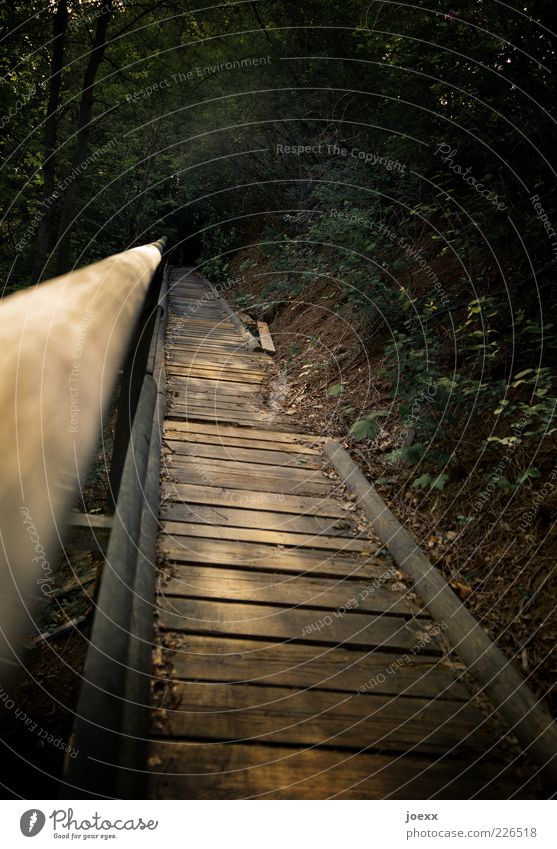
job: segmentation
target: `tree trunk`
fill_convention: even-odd
[[[59,228],[55,270],[56,275],[65,273],[69,266],[71,235],[78,204],[82,167],[88,153],[90,129],[94,101],[93,90],[97,73],[105,52],[107,31],[112,12],[112,0],[106,0],[101,14],[97,20],[94,41],[84,76],[78,116],[78,129],[68,186],[64,199]]]
[[[55,199],[56,145],[58,125],[57,111],[60,105],[60,97],[65,46],[68,23],[68,13],[67,0],[59,0],[53,18],[53,48],[51,64],[50,87],[44,131],[44,146],[42,170],[43,182],[42,217],[38,227],[36,250],[33,266],[33,281],[38,282],[43,274],[48,248],[49,235],[51,231],[52,215]]]

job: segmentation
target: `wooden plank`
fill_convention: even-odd
[[[399,616],[384,615],[373,618],[352,613],[336,616],[322,610],[294,608],[287,609],[275,606],[176,598],[173,612],[163,609],[159,611],[159,627],[166,630],[209,635],[251,637],[339,646],[343,645],[366,649],[373,647],[407,652],[424,642],[429,655],[442,651],[433,637],[427,642],[426,620],[407,619]]]
[[[442,659],[436,656],[418,655],[411,658],[409,663],[401,664],[392,675],[385,671],[393,666],[393,655],[372,650],[367,652],[308,644],[264,642],[256,640],[199,636],[171,633],[163,635],[163,647],[168,640],[168,648],[163,649],[164,660],[171,664],[173,679],[238,683],[257,683],[269,686],[298,687],[317,686],[321,689],[355,693],[367,685],[370,694],[379,693],[386,695],[402,694],[425,698],[442,698],[468,701],[469,694],[464,686],[453,678],[452,671],[446,668]]]
[[[211,328],[215,327],[215,320],[211,319],[205,319],[189,316],[185,321],[182,319],[177,321],[174,317],[170,317],[169,324],[170,331],[178,325],[184,328],[184,329],[192,327],[203,328]],[[235,332],[234,325],[227,319],[223,318],[222,320],[219,320],[219,326],[223,329]],[[213,309],[213,313],[218,316],[217,314]]]
[[[194,347],[196,350],[200,347],[198,335],[189,334],[187,327],[187,319],[182,318],[173,327],[171,323],[167,339],[166,345],[172,344],[175,342],[181,345]],[[203,341],[203,349],[221,348],[225,351],[235,351],[245,356],[252,355],[241,336],[236,335],[236,337],[223,339],[219,340],[213,337],[209,337]]]
[[[273,545],[298,546],[307,546],[317,549],[337,550],[354,552],[371,553],[375,545],[366,539],[359,539],[321,534],[293,533],[277,531],[270,531],[251,528],[233,527],[222,525],[200,525],[189,522],[161,521],[161,528],[164,532],[173,536],[179,541],[183,537],[200,537],[208,539],[220,539],[238,541],[258,542]]]
[[[169,381],[168,386],[168,392],[169,396],[178,397],[182,397],[186,405],[189,400],[200,399],[206,403],[214,403],[219,401],[223,401],[227,402],[232,401],[244,403],[261,403],[259,389],[250,384],[248,392],[240,392],[236,387],[242,384],[225,385],[227,387],[220,387],[218,382],[214,382],[204,387],[193,386],[188,383],[178,384]]]
[[[168,326],[168,336],[170,341],[178,337],[186,339],[216,339],[228,342],[233,342],[240,345],[243,340],[240,335],[234,330],[230,330],[224,327],[219,326],[217,316],[210,326],[203,327],[192,325],[187,315],[185,316],[180,316],[175,319],[171,316]]]
[[[236,393],[229,394],[191,391],[187,389],[177,390],[174,388],[168,392],[169,397],[187,409],[189,405],[202,406],[206,408],[214,406],[228,408],[232,408],[237,406],[256,409],[261,411],[265,409],[263,404],[256,395],[246,395],[240,396]]]
[[[163,481],[161,485],[162,500],[183,502],[195,504],[223,505],[256,509],[271,510],[278,512],[293,513],[327,516],[333,518],[340,518],[346,515],[346,511],[332,499],[285,495],[280,493],[271,493],[226,489],[222,487],[213,487],[171,483]]]
[[[165,464],[165,472],[169,479],[178,483],[230,488],[238,490],[253,490],[254,476],[233,471],[218,470],[218,477],[215,469],[208,469],[202,470],[193,466],[179,468],[173,465]],[[329,491],[327,484],[304,480],[298,481],[280,477],[257,474],[257,483],[259,490],[263,493],[285,494],[300,496],[318,496],[325,497]]]
[[[247,568],[277,572],[343,577],[353,577],[359,579],[376,578],[382,582],[388,580],[392,564],[375,556],[344,555],[340,552],[324,552],[311,549],[285,549],[273,546],[254,543],[243,543],[197,538],[183,539],[178,542],[171,537],[161,536],[159,540],[159,551],[167,559],[176,563],[200,563]]]
[[[182,333],[191,330],[206,332],[215,329],[238,336],[233,325],[228,320],[223,318],[213,311],[206,310],[202,313],[200,318],[192,318],[193,311],[190,307],[185,316],[178,317],[171,315],[169,323],[169,335],[172,339],[175,331]]]
[[[226,426],[197,423],[177,422],[172,424],[173,429],[182,431],[209,434],[213,434],[217,436],[232,436],[276,442],[283,442],[295,445],[304,445],[309,444],[313,446],[322,445],[325,439],[318,436],[287,432],[270,432],[263,430],[259,432],[249,432],[245,429],[241,427]]]
[[[194,354],[184,355],[183,353],[178,356],[170,356],[170,362],[185,367],[193,367],[204,370],[215,371],[219,374],[227,375],[231,374],[237,377],[239,382],[243,382],[246,376],[263,378],[266,373],[253,365],[240,363],[240,362],[235,363],[229,358],[225,361],[205,355],[206,356],[199,356]]]
[[[212,370],[216,370],[220,373],[233,372],[237,372],[242,377],[247,374],[261,377],[265,376],[266,372],[258,367],[255,363],[245,363],[235,359],[230,356],[225,358],[213,356],[205,352],[201,353],[177,352],[176,356],[173,353],[170,357],[171,362],[179,363],[184,366],[188,366],[192,365],[198,368],[206,368]],[[170,348],[171,352],[175,349]]]
[[[71,511],[68,518],[63,547],[65,551],[99,551],[106,552],[114,519],[110,516],[82,513]]]
[[[285,688],[191,682],[175,684],[173,692],[178,707],[167,713],[165,724],[165,737],[211,739],[221,741],[308,745],[323,745],[361,750],[367,748],[383,751],[441,754],[454,750],[482,752],[493,742],[485,729],[485,718],[469,704],[458,701],[419,699],[412,697],[397,698],[379,695],[365,697],[316,689],[297,691]]]
[[[266,425],[270,430],[274,427],[284,429],[284,421],[277,421],[272,417],[267,418],[267,414],[260,412],[241,411],[235,412],[225,408],[211,407],[210,403],[205,407],[201,407],[188,405],[187,409],[173,403],[168,409],[168,417],[179,418],[186,420],[204,420],[213,423],[239,423],[246,427],[260,428]]]
[[[168,381],[168,387],[170,391],[184,394],[197,393],[206,396],[210,394],[215,397],[231,397],[235,398],[242,397],[249,395],[254,396],[261,397],[261,389],[251,384],[242,384],[241,381],[226,381],[222,383],[211,378],[199,384],[194,383],[195,379],[174,375],[170,375]],[[239,386],[244,386],[245,390],[241,394],[237,391]]]
[[[260,341],[264,351],[271,355],[275,355],[276,351],[267,323],[259,321],[257,323],[259,334]]]
[[[235,411],[247,413],[254,412],[261,414],[267,415],[268,412],[262,403],[255,399],[251,402],[248,398],[242,400],[229,398],[225,399],[221,397],[217,398],[210,398],[209,396],[193,397],[188,394],[183,396],[176,393],[169,393],[170,409],[181,409],[194,411],[199,408],[233,412]]]
[[[234,354],[238,346],[238,342],[226,336],[218,336],[214,334],[205,338],[202,334],[188,333],[182,338],[188,342],[191,346],[195,346],[196,350],[191,354],[199,353],[204,350],[208,355],[212,353],[209,342],[219,346],[225,346],[229,344],[233,344],[233,349],[226,354],[227,359]],[[172,350],[171,343],[167,343],[165,348],[167,360],[178,360],[187,353],[176,350]]]
[[[267,440],[250,439],[243,437],[235,437],[220,433],[217,437],[211,434],[197,433],[190,431],[186,432],[174,429],[174,422],[168,421],[164,427],[165,439],[214,446],[246,448],[261,450],[267,452],[275,451],[285,456],[293,456],[300,454],[313,457],[316,463],[320,462],[317,455],[321,455],[321,451],[308,445],[300,445],[293,443],[277,443]],[[198,423],[200,427],[204,427],[202,423]]]
[[[238,354],[244,356],[248,354],[249,350],[241,339],[238,341],[220,341],[208,339],[203,342],[203,349],[209,353],[214,354],[221,354],[228,357],[232,354]],[[177,341],[181,347],[195,351],[200,350],[199,342],[186,334],[181,334],[177,332],[173,339]]]
[[[167,452],[167,460],[169,467],[180,468],[194,464],[198,469],[213,469],[226,472],[233,471],[250,475],[259,474],[290,480],[301,480],[321,483],[329,488],[330,483],[321,472],[319,468],[307,469],[303,466],[286,466],[269,463],[217,458],[202,458],[198,456],[197,450],[198,443],[192,444],[189,450],[186,442],[180,444],[186,448],[183,454],[173,451]]]
[[[232,370],[240,372],[255,372],[257,376],[264,377],[266,373],[260,369],[258,363],[249,364],[239,361],[235,364],[232,360],[234,352],[213,351],[203,346],[194,350],[184,351],[171,348],[166,350],[166,360],[169,365],[181,367],[185,370],[194,366],[209,371],[216,371],[220,373],[227,370]],[[204,365],[203,360],[210,361]],[[200,356],[202,351],[205,356]]]
[[[173,397],[169,399],[168,410],[172,415],[186,419],[209,418],[213,420],[236,422],[249,427],[254,426],[262,427],[273,420],[262,406],[258,407],[248,401],[231,406],[228,402],[221,403],[217,400],[200,400],[196,402]]]
[[[215,329],[219,328],[226,332],[235,332],[235,328],[219,309],[211,306],[199,307],[199,300],[194,298],[181,298],[179,299],[171,298],[171,324],[184,331],[190,327],[193,329]],[[206,322],[206,325],[201,324],[200,322]]]
[[[509,785],[499,776],[505,769],[500,763],[481,762],[481,768],[461,759],[444,758],[440,761],[414,755],[405,756],[371,753],[360,754],[314,748],[291,748],[250,744],[207,744],[155,740],[150,745],[150,761],[154,764],[148,797],[156,799],[250,799],[255,798],[313,800],[337,798],[370,800],[385,799],[416,800],[479,798],[510,798]]]
[[[173,439],[166,432],[165,437],[165,444],[171,452],[177,455],[188,453],[200,457],[252,463],[285,467],[291,467],[315,470],[319,469],[324,465],[320,456],[316,454],[305,454],[301,452],[290,452],[274,451],[270,446],[264,450],[253,447],[241,447],[203,442],[189,438],[185,441]]]
[[[185,410],[176,409],[172,408],[168,413],[167,418],[181,419],[185,421],[193,421],[197,422],[204,421],[215,424],[221,423],[228,424],[239,424],[247,428],[260,429],[265,427],[272,432],[276,430],[284,431],[287,421],[271,416],[265,421],[261,414],[253,414],[252,418],[241,414],[235,415],[223,410],[219,411],[208,409],[197,408],[189,413]]]
[[[169,374],[174,374],[193,377],[210,378],[217,380],[225,380],[230,382],[253,383],[259,384],[262,382],[264,375],[239,374],[239,372],[222,369],[211,369],[208,367],[198,367],[194,365],[189,366],[183,365],[174,359],[167,361],[167,370]]]
[[[269,368],[269,360],[263,352],[251,351],[246,347],[242,338],[238,336],[236,340],[230,340],[219,343],[209,336],[206,341],[211,344],[206,345],[204,340],[201,346],[198,339],[189,335],[187,328],[183,331],[176,328],[173,334],[168,335],[165,348],[170,349],[175,349],[180,352],[199,351],[216,356],[226,358],[232,357],[241,362],[261,364],[264,368]],[[212,350],[216,347],[222,347],[222,352]]]
[[[202,348],[206,342],[231,343],[239,347],[243,340],[239,337],[237,333],[229,333],[225,331],[220,331],[216,328],[204,330],[191,328],[187,326],[182,329],[176,329],[174,339],[181,338],[195,342]],[[170,334],[174,329],[171,323],[170,328]]]
[[[243,341],[240,335],[229,323],[225,324],[220,316],[215,314],[205,313],[203,320],[206,323],[193,322],[191,315],[191,307],[184,306],[184,310],[177,314],[171,313],[168,324],[168,337],[171,342],[175,337],[186,338],[190,333],[194,334],[209,334],[213,332],[217,332],[230,337],[231,341],[239,342],[241,345]]]
[[[245,384],[235,381],[217,381],[210,379],[173,375],[168,375],[169,385],[172,385],[174,381],[180,381],[179,385],[205,392],[209,391],[213,392],[217,391],[225,394],[236,393],[239,395],[258,395],[262,391],[258,385],[250,384]]]
[[[352,521],[342,518],[334,518],[282,513],[258,509],[236,508],[225,505],[193,505],[172,502],[161,506],[160,517],[166,521],[204,525],[259,529],[267,531],[277,531],[281,533],[324,534],[341,539],[365,538],[355,527]]]
[[[219,422],[222,417],[230,418],[233,422],[244,425],[244,420],[251,423],[256,418],[255,425],[259,422],[259,427],[264,427],[268,417],[268,412],[264,405],[256,398],[233,399],[229,398],[225,399],[221,397],[216,398],[208,396],[197,398],[186,396],[180,397],[175,395],[169,398],[168,412],[175,412],[183,418],[197,420],[198,414],[205,417],[210,413],[212,418]]]
[[[260,362],[254,360],[242,355],[235,351],[214,351],[204,346],[201,348],[179,346],[173,345],[167,348],[171,359],[185,363],[191,361],[199,362],[204,361],[209,361],[211,365],[236,368],[243,370],[249,370],[261,373]]]
[[[406,599],[404,593],[396,593],[387,585],[377,585],[360,581],[337,581],[323,578],[290,576],[248,570],[207,567],[192,564],[176,568],[159,595],[158,603],[161,608],[171,611],[175,609],[176,597],[267,603],[339,610],[347,609],[362,613],[387,613],[408,616],[418,615],[420,611],[412,601]]]

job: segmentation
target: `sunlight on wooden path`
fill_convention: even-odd
[[[170,276],[170,306],[166,341],[168,403],[164,434],[160,553],[163,575],[158,596],[158,642],[150,757],[152,798],[387,798],[468,798],[498,774],[502,764],[483,758],[493,739],[481,713],[442,657],[442,647],[433,636],[418,650],[435,624],[405,595],[388,558],[374,556],[379,544],[357,530],[347,503],[337,498],[331,479],[322,473],[321,438],[293,432],[290,419],[273,414],[263,401],[261,389],[270,362],[265,352],[252,352],[203,278],[187,269],[174,269]],[[498,796],[495,783],[485,789],[486,797]]]

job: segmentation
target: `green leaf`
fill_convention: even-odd
[[[413,489],[424,489],[428,487],[431,489],[435,489],[440,491],[444,489],[446,483],[449,479],[449,474],[442,473],[434,478],[430,474],[425,474],[415,480],[411,485]]]
[[[350,435],[357,441],[369,438],[374,438],[379,432],[379,426],[368,416],[360,418],[353,423],[349,431]]]
[[[445,473],[440,473],[431,484],[431,488],[441,491],[443,490],[446,484],[449,479],[449,475]]]
[[[520,486],[523,483],[530,478],[537,479],[541,477],[541,472],[537,468],[533,467],[519,474],[516,479],[516,485]]]
[[[412,489],[423,489],[431,485],[433,480],[430,474],[424,474],[418,478],[414,480],[411,486]]]
[[[338,397],[344,390],[344,385],[341,383],[335,384],[329,387],[326,394],[330,397]]]
[[[529,374],[534,372],[534,369],[530,368],[529,368],[515,375],[514,378],[516,380],[520,379]]]

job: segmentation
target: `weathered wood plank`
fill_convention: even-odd
[[[254,419],[247,419],[240,415],[235,417],[222,411],[215,415],[215,410],[198,410],[188,413],[185,411],[170,409],[167,414],[167,418],[196,423],[205,422],[218,425],[239,424],[246,428],[252,428],[258,430],[264,426],[272,433],[276,430],[285,431],[289,422],[282,419],[278,419],[274,416],[270,416],[266,421],[260,416],[254,416]]]
[[[190,350],[196,351],[201,351],[205,354],[215,356],[220,360],[229,358],[241,363],[260,364],[264,369],[269,369],[269,362],[266,356],[263,352],[252,352],[246,348],[242,339],[238,336],[238,341],[233,343],[227,342],[222,344],[223,353],[221,354],[214,351],[212,347],[220,345],[209,337],[208,338],[211,344],[207,346],[204,341],[201,347],[197,340],[189,336],[186,330],[184,333],[177,328],[173,336],[168,336],[165,347],[168,349],[176,349],[177,352],[183,352],[187,354]]]
[[[233,354],[226,356],[220,356],[212,354],[201,347],[197,352],[184,351],[170,344],[166,349],[170,359],[186,366],[193,364],[221,371],[236,371],[242,374],[247,373],[265,377],[266,371],[263,364],[248,360],[242,361]]]
[[[212,487],[219,486],[239,490],[252,490],[254,483],[254,474],[223,470],[208,469],[202,470],[194,466],[178,468],[174,465],[165,464],[165,473],[174,481],[178,483],[203,485]],[[320,496],[325,497],[329,491],[328,487],[320,482],[303,480],[290,480],[282,477],[257,474],[257,483],[259,490],[263,493],[289,494],[300,496]]]
[[[232,507],[240,507],[306,515],[321,516],[339,518],[346,516],[346,511],[332,499],[285,495],[278,493],[270,493],[227,489],[218,486],[214,487],[172,483],[163,481],[161,490],[163,500],[183,502],[195,504],[226,505]]]
[[[444,666],[444,661],[437,656],[422,654],[413,656],[409,663],[401,664],[392,675],[386,671],[393,667],[393,655],[373,650],[365,652],[335,647],[331,648],[313,644],[281,643],[235,638],[208,637],[172,632],[163,636],[163,646],[168,640],[168,647],[163,649],[164,659],[173,665],[173,679],[238,683],[257,683],[269,686],[298,687],[317,687],[336,691],[356,693],[364,687],[369,694],[399,695],[469,701],[469,694],[465,687],[453,678],[452,671]]]
[[[211,739],[221,741],[335,746],[359,751],[368,747],[379,751],[394,750],[400,752],[443,754],[451,750],[472,750],[479,754],[493,742],[483,727],[484,717],[470,705],[459,701],[420,699],[412,697],[396,698],[378,695],[367,697],[315,689],[297,692],[286,688],[192,682],[175,685],[174,693],[178,706],[166,714],[165,737]]]
[[[167,369],[169,374],[174,374],[197,377],[209,377],[218,380],[226,380],[235,382],[260,384],[264,378],[264,374],[252,374],[248,373],[244,374],[224,367],[220,368],[215,368],[193,365],[182,364],[181,361],[170,359],[167,362]]]
[[[168,412],[167,418],[181,419],[187,421],[207,421],[211,423],[235,423],[240,424],[247,428],[261,428],[265,427],[272,431],[276,429],[284,430],[286,422],[264,413],[257,413],[233,412],[229,410],[215,408],[208,404],[206,408],[200,407],[189,407],[171,406]]]
[[[204,445],[257,449],[267,452],[275,451],[285,456],[300,454],[312,457],[314,462],[320,462],[323,466],[323,461],[319,459],[321,453],[319,449],[313,448],[310,444],[302,445],[291,443],[276,443],[272,441],[230,436],[224,433],[218,435],[198,433],[191,431],[184,432],[173,428],[174,422],[168,421],[164,428],[165,439]],[[196,423],[201,429],[204,423],[200,422]]]
[[[413,602],[406,599],[404,593],[396,593],[387,585],[379,585],[357,581],[337,581],[322,578],[291,576],[246,570],[189,565],[176,568],[159,596],[159,606],[170,611],[175,610],[176,596],[245,602],[267,603],[339,610],[355,610],[359,612],[384,613],[411,616],[419,615],[419,610]]]
[[[246,799],[255,798],[313,800],[337,798],[348,799],[426,799],[509,798],[509,785],[500,779],[501,764],[481,762],[481,769],[461,759],[444,758],[440,761],[414,755],[360,754],[316,748],[291,748],[261,745],[182,743],[156,740],[151,743],[150,754],[155,765],[150,784],[150,798],[184,799]]]
[[[259,321],[257,323],[259,334],[260,341],[264,351],[273,356],[276,352],[275,346],[272,339],[268,325],[265,322]]]
[[[207,396],[196,398],[186,395],[179,394],[174,392],[169,394],[170,409],[182,409],[193,413],[198,408],[232,412],[255,413],[267,415],[267,411],[261,402],[256,399],[252,400],[248,399],[243,400],[227,398],[211,398]]]
[[[231,527],[223,525],[200,525],[189,522],[161,521],[161,527],[164,532],[173,536],[178,540],[184,537],[197,537],[241,541],[256,542],[274,545],[295,546],[307,546],[317,549],[338,550],[350,552],[372,553],[373,544],[366,539],[359,539],[321,534],[294,533],[278,531],[270,531],[253,528]]]
[[[159,626],[166,630],[208,635],[254,637],[279,640],[318,643],[331,646],[348,645],[366,649],[372,647],[409,652],[423,642],[428,654],[439,653],[440,649],[435,637],[428,639],[427,620],[408,619],[398,616],[385,615],[374,617],[349,612],[338,616],[314,609],[286,608],[264,605],[176,598],[173,612],[163,609],[159,610]]]
[[[64,536],[64,551],[99,551],[106,552],[113,523],[113,517],[95,514],[88,514],[71,511],[68,517],[66,532]]]
[[[245,384],[232,381],[220,381],[209,379],[172,375],[169,375],[169,385],[173,385],[174,381],[179,382],[178,385],[204,392],[210,391],[225,394],[237,393],[239,396],[248,395],[259,395],[261,391],[260,386],[253,384]]]
[[[160,515],[163,520],[172,522],[222,526],[238,528],[250,528],[283,533],[320,534],[342,538],[365,538],[354,526],[352,521],[342,518],[306,516],[269,511],[259,509],[235,508],[228,505],[193,505],[174,502],[162,505]]]
[[[370,556],[362,556],[352,553],[348,555],[338,552],[328,552],[305,548],[288,549],[255,543],[245,543],[200,538],[176,539],[163,535],[160,539],[159,546],[161,554],[171,561],[178,563],[202,563],[229,566],[240,566],[279,572],[344,577],[352,576],[359,579],[376,578],[386,581],[392,573],[392,564],[378,557]]]
[[[301,452],[288,452],[276,451],[271,448],[259,449],[255,447],[236,447],[228,445],[201,442],[199,438],[195,439],[188,437],[186,442],[174,439],[167,433],[165,437],[165,443],[173,454],[192,453],[196,456],[211,459],[219,459],[243,462],[258,463],[269,465],[317,470],[323,466],[323,462],[320,456],[316,454],[305,454]]]
[[[265,430],[251,432],[244,428],[238,426],[216,425],[208,423],[186,422],[172,422],[172,429],[188,432],[211,434],[217,436],[231,436],[275,442],[288,443],[294,445],[300,445],[321,446],[326,440],[322,437],[285,431],[269,432]]]
[[[329,482],[319,468],[307,468],[303,465],[289,466],[278,465],[273,463],[255,462],[222,458],[200,457],[197,452],[197,444],[193,444],[190,451],[186,443],[181,443],[185,448],[184,452],[172,451],[167,449],[167,463],[172,468],[182,468],[193,464],[200,469],[212,469],[227,472],[233,471],[250,475],[259,474],[282,478],[286,480],[301,480],[320,483],[329,488]]]
[[[168,395],[174,397],[182,397],[184,401],[200,399],[207,404],[213,403],[221,401],[228,402],[232,401],[244,403],[261,403],[260,392],[257,388],[250,384],[248,391],[240,392],[234,383],[231,387],[221,387],[217,381],[204,387],[192,386],[187,382],[180,384],[168,382]]]

